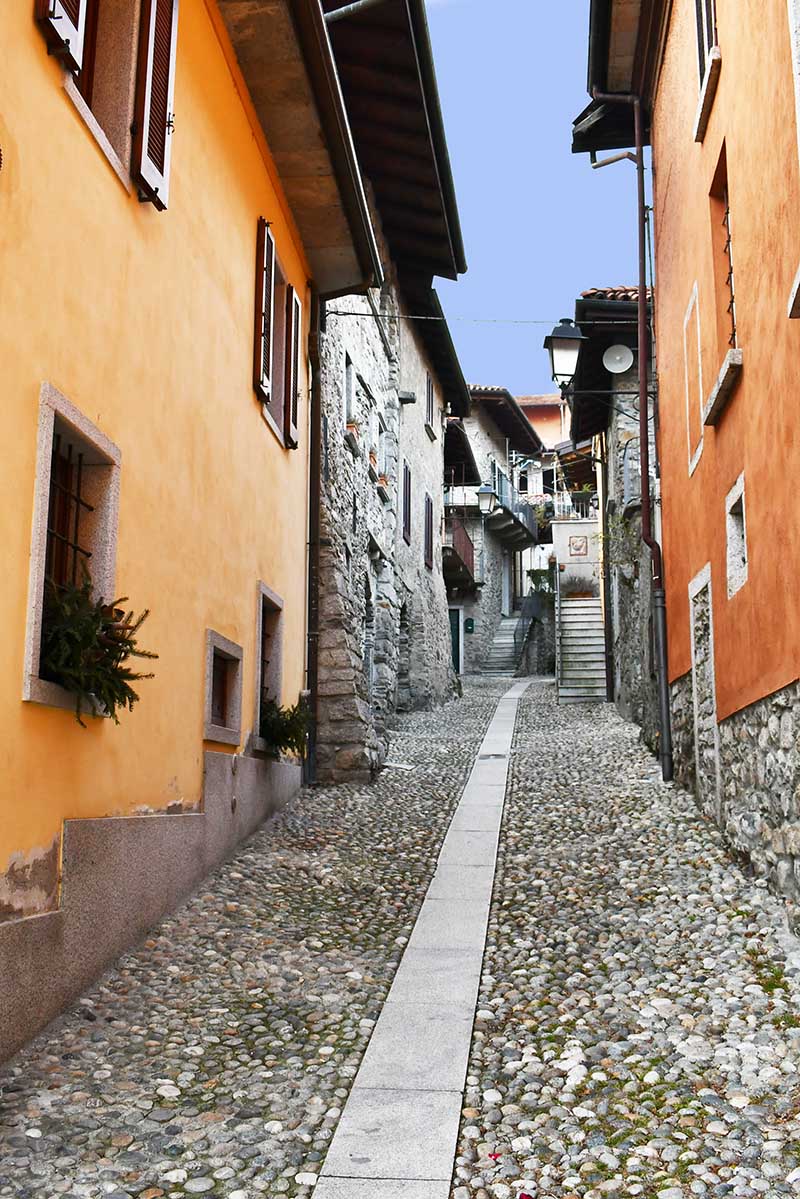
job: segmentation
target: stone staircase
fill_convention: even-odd
[[[601,598],[568,598],[561,598],[559,628],[556,633],[560,638],[560,658],[558,684],[558,699],[561,704],[593,702],[605,702],[607,698],[606,681],[605,632]]]
[[[519,618],[519,613],[508,617],[502,617],[489,651],[481,667],[481,673],[486,674],[514,676],[518,664],[514,641],[514,636]]]

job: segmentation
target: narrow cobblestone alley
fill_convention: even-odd
[[[537,1197],[626,1195],[675,1199],[696,1195],[774,1196],[800,1194],[800,1084],[800,943],[786,933],[783,907],[759,882],[749,881],[725,853],[717,829],[700,817],[692,796],[661,783],[657,763],[638,743],[638,731],[608,707],[556,707],[549,688],[534,685],[520,704],[498,868],[456,1164],[453,1199],[516,1199],[520,1191]]]
[[[675,1199],[697,1195],[773,1196],[800,1194],[800,1003],[800,946],[785,932],[783,906],[733,864],[687,794],[658,782],[656,763],[610,707],[556,707],[552,687],[535,681],[519,706],[489,932],[454,1168],[452,1199],[629,1195]],[[390,766],[372,787],[338,786],[304,793],[78,1004],[0,1073],[0,1195],[22,1199],[216,1196],[223,1199],[312,1194],[353,1080],[435,867],[439,846],[507,680],[469,680],[464,700],[435,713],[405,716],[391,743]],[[400,1199],[377,1183],[357,1193]],[[417,1161],[414,1176],[425,1180],[425,1161]]]

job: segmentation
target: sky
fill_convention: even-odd
[[[441,101],[469,270],[456,282],[435,280],[467,382],[505,386],[515,395],[555,392],[542,339],[561,318],[574,316],[574,300],[589,287],[636,283],[637,271],[635,167],[627,161],[593,172],[587,155],[571,154],[571,123],[589,101],[586,90],[589,0],[426,0]],[[516,320],[545,322],[531,325],[508,323]]]

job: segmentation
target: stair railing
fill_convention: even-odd
[[[519,617],[515,628],[514,637],[515,661],[518,666],[533,621],[540,616],[542,608],[541,596],[532,590],[523,599]]]
[[[555,572],[555,641],[556,665],[556,678],[557,688],[560,688],[562,680],[562,653],[561,649],[562,631],[561,597],[560,584],[560,572],[557,566]]]

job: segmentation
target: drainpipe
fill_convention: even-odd
[[[600,103],[621,103],[633,106],[634,116],[638,202],[638,240],[639,262],[638,314],[639,423],[642,514],[642,540],[651,552],[655,649],[658,666],[659,728],[659,753],[664,781],[671,781],[674,773],[667,664],[667,639],[666,610],[661,547],[653,536],[649,468],[648,389],[649,367],[649,337],[646,284],[646,206],[643,123],[641,96],[630,94],[607,94],[593,88],[592,97]]]
[[[603,584],[605,597],[604,610],[604,626],[607,702],[613,702],[614,694],[613,634],[611,612],[611,575],[608,533],[608,463],[606,437],[605,432],[600,439],[600,459],[603,484],[603,501],[601,510],[603,558]]]
[[[321,302],[317,290],[312,287],[309,339],[309,354],[311,373],[309,424],[310,428],[310,468],[309,491],[307,647],[307,688],[309,692],[310,719],[307,754],[304,764],[304,782],[308,785],[316,783],[319,679],[319,609],[320,587],[320,518],[322,475],[322,391],[320,361],[320,344],[322,335],[321,314]]]

